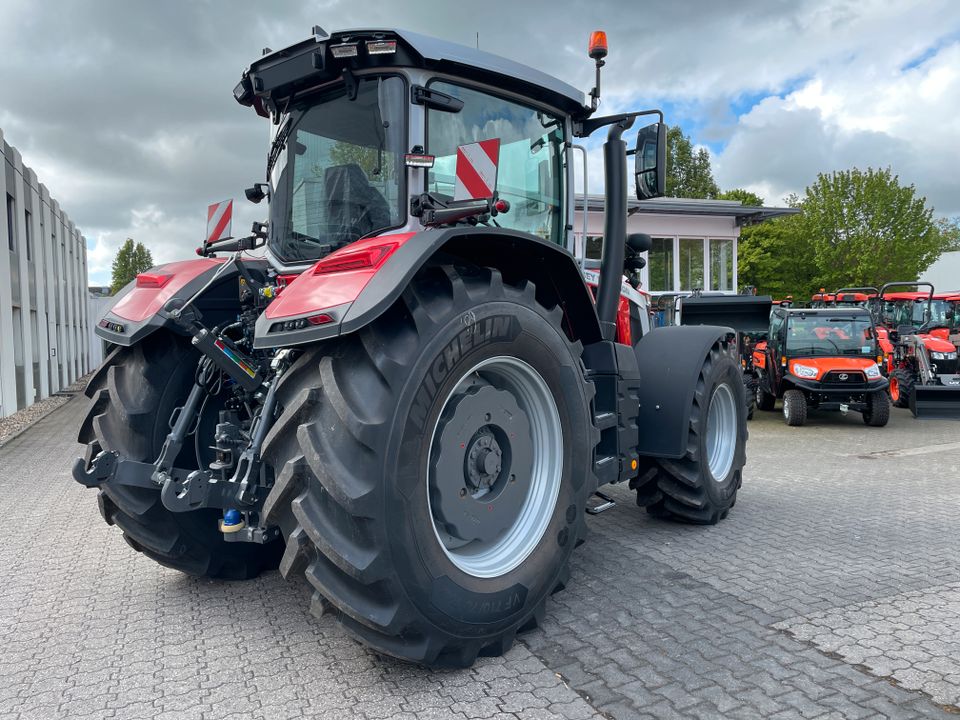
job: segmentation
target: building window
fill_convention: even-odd
[[[691,291],[697,289],[704,289],[704,240],[699,238],[680,238],[679,247],[680,289],[684,291]]]
[[[600,260],[602,256],[603,237],[596,235],[587,235],[585,253],[586,258]]]
[[[17,252],[17,246],[15,228],[15,213],[16,211],[14,198],[8,194],[6,196],[6,214],[9,250],[12,252]]]
[[[649,290],[655,292],[674,291],[674,253],[673,238],[661,238],[652,238],[652,244],[648,259],[648,268]]]
[[[25,227],[25,243],[26,257],[28,262],[32,261],[32,214],[27,210],[24,211]]]
[[[710,239],[710,289],[717,291],[734,291],[733,239]]]

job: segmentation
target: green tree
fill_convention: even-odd
[[[816,285],[832,289],[842,286],[879,285],[887,281],[915,279],[934,262],[949,244],[948,233],[943,232],[932,219],[932,208],[927,207],[925,198],[917,195],[914,186],[902,186],[890,169],[854,169],[818,175],[817,180],[805,190],[799,222],[801,231],[813,249],[817,268]]]
[[[759,294],[768,294],[778,299],[783,299],[789,295],[798,300],[806,299],[815,285],[818,272],[812,243],[803,231],[800,216],[788,216],[743,228],[738,246],[738,273],[741,286],[752,285],[756,287]]]
[[[692,142],[679,127],[669,127],[667,134],[667,163],[666,196],[671,197],[700,198],[716,198],[720,191],[712,175],[709,152],[703,148],[695,150]]]
[[[135,243],[132,238],[127,238],[119,250],[112,264],[111,293],[116,293],[135,279],[138,274],[147,270],[154,265],[150,251],[139,242]]]
[[[731,200],[740,201],[743,205],[756,207],[763,206],[764,202],[763,198],[749,191],[740,188],[721,192],[716,199],[725,200]]]
[[[941,218],[936,221],[937,230],[942,235],[945,245],[944,251],[960,251],[960,216],[952,218]]]

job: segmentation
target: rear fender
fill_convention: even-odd
[[[130,346],[163,327],[182,333],[162,309],[172,299],[186,299],[198,293],[226,260],[205,258],[171,263],[155,266],[145,273],[166,278],[161,287],[140,287],[135,279],[118,293],[113,304],[102,318],[97,318],[95,331],[98,336],[115,345]],[[203,312],[210,324],[217,324],[235,313],[239,307],[238,296],[237,271],[233,268],[223,274],[197,301],[197,307]],[[245,265],[252,275],[263,275],[267,264],[260,260],[245,260]]]
[[[695,326],[671,326],[655,328],[635,346],[641,379],[639,396],[640,410],[637,423],[639,430],[638,452],[642,455],[676,459],[683,457],[687,450],[690,417],[695,389],[701,368],[713,345],[719,341],[735,342],[735,332],[732,328],[699,325]]]
[[[504,229],[464,227],[385,236],[362,240],[345,247],[337,253],[353,252],[385,245],[393,245],[387,258],[378,266],[316,275],[314,266],[289,283],[259,318],[256,325],[255,348],[266,348],[293,346],[320,341],[355,332],[375,320],[399,298],[418,270],[434,256],[498,269],[507,283],[529,280],[536,284],[538,300],[547,307],[563,305],[567,334],[588,344],[600,340],[599,325],[589,292],[574,258],[565,249],[529,234]]]

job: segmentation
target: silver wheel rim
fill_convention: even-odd
[[[711,397],[707,418],[706,444],[708,467],[711,475],[716,482],[721,482],[727,478],[734,461],[737,437],[737,415],[734,394],[727,383],[716,386]]]
[[[788,407],[789,403],[788,395],[785,394],[784,396],[782,409],[785,420],[789,420],[790,415]]]
[[[552,393],[541,375],[526,362],[510,356],[498,356],[487,359],[473,367],[448,394],[432,432],[427,468],[427,497],[434,533],[440,546],[452,563],[464,572],[475,577],[492,578],[504,575],[519,566],[538,546],[553,516],[562,480],[563,462],[563,439],[559,413]],[[436,434],[449,404],[480,383],[508,393],[526,416],[532,449],[529,477],[516,479],[520,500],[515,519],[508,528],[492,541],[465,541],[451,532],[450,527],[438,513],[437,490],[439,486],[436,468],[442,439]],[[442,481],[450,486],[448,478]]]

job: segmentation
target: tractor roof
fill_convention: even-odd
[[[831,307],[827,308],[785,308],[782,310],[790,316],[799,316],[797,315],[812,316],[847,317],[859,317],[863,316],[870,317],[870,313],[867,309],[859,307]]]
[[[357,29],[333,32],[328,37],[317,35],[278,51],[272,51],[252,63],[234,92],[237,101],[245,105],[257,105],[257,100],[268,109],[275,109],[297,94],[336,79],[347,69],[355,71],[373,68],[412,67],[424,68],[490,84],[526,96],[574,115],[583,117],[589,114],[581,91],[558,79],[540,71],[510,60],[476,49],[404,30],[392,29]],[[335,58],[330,48],[334,46],[357,43],[356,56]],[[382,43],[375,54],[368,52],[368,43]],[[383,52],[382,47],[390,47],[391,41],[396,41],[395,51]]]
[[[925,300],[930,297],[929,291],[905,291],[901,292],[886,293],[882,296],[884,300],[901,300],[912,301]]]

